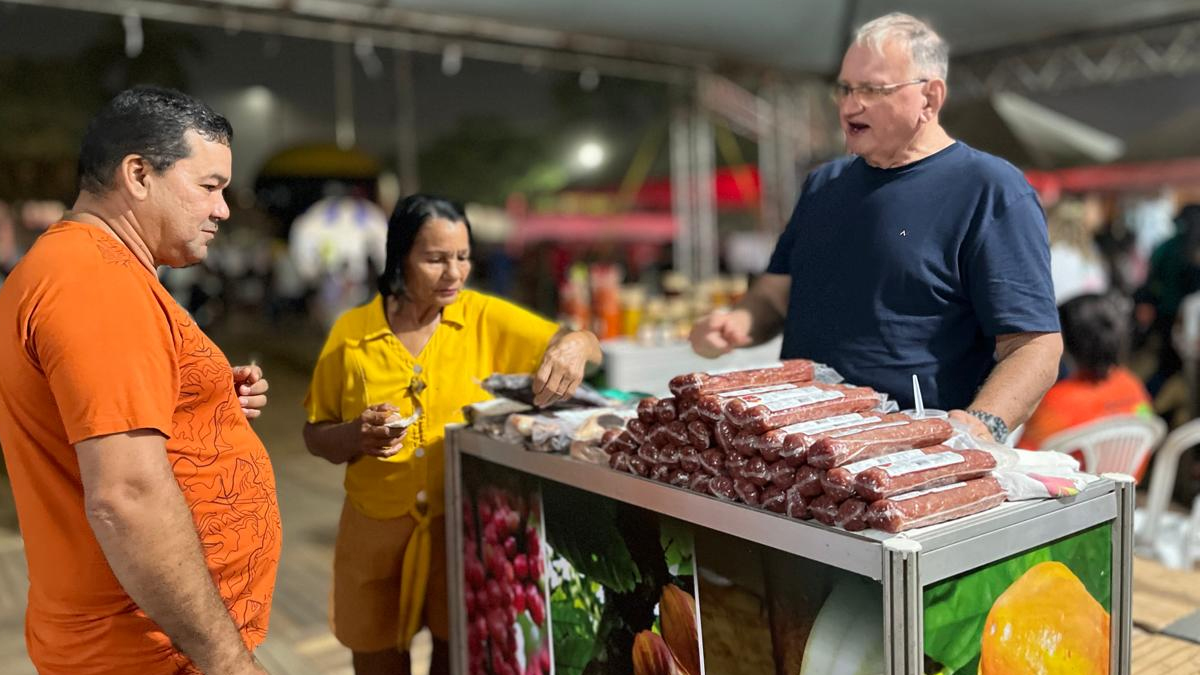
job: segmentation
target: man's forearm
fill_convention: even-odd
[[[1033,334],[1002,352],[999,361],[969,408],[982,410],[998,416],[1012,429],[1026,421],[1043,396],[1056,380],[1062,351],[1061,336],[1057,333]]]
[[[764,343],[775,337],[782,330],[786,310],[787,294],[790,289],[790,277],[774,278],[779,275],[772,275],[758,280],[740,301],[734,306],[732,311],[744,310],[750,315],[750,336],[753,346]]]
[[[108,500],[101,499],[88,503],[88,519],[111,569],[129,596],[206,675],[249,672],[253,660],[215,587],[205,561],[191,514],[172,477],[166,484],[149,485],[137,495]]]

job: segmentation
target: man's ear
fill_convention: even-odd
[[[945,81],[941,79],[934,79],[925,84],[925,105],[922,110],[922,119],[927,122],[933,121],[937,119],[945,102],[947,93],[947,86]]]
[[[125,155],[118,167],[115,178],[116,187],[122,188],[134,198],[140,200],[145,199],[148,193],[148,179],[153,170],[152,166],[143,156],[135,154]]]

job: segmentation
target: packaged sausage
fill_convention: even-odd
[[[785,514],[792,518],[806,520],[812,518],[809,506],[809,500],[804,496],[794,487],[788,488],[785,495]]]
[[[640,400],[637,406],[637,413],[638,419],[648,426],[658,424],[657,408],[658,399],[654,397],[649,397]]]
[[[745,444],[744,454],[759,454],[770,463],[782,457],[787,458],[796,466],[804,462],[807,451],[816,440],[829,433],[882,422],[909,419],[905,415],[897,413],[886,414],[880,413],[850,413],[793,424],[777,429],[773,429],[759,435],[748,435],[738,438],[735,443]]]
[[[630,456],[628,461],[630,472],[643,477],[648,477],[650,472],[651,465],[639,456]]]
[[[856,494],[856,480],[861,473],[870,469],[896,462],[901,462],[926,456],[926,453],[939,453],[948,450],[947,446],[937,445],[929,448],[914,450],[906,450],[861,460],[825,471],[821,480],[823,492],[840,500],[844,500]]]
[[[626,431],[630,434],[633,439],[638,445],[645,441],[650,426],[638,419],[632,419],[627,422],[625,426]]]
[[[651,467],[649,476],[651,479],[660,482],[667,482],[668,477],[672,470],[672,467],[662,464]]]
[[[834,524],[848,531],[860,531],[867,528],[865,516],[868,505],[866,501],[856,498],[850,498],[840,504],[834,519]]]
[[[676,406],[678,414],[678,419],[686,424],[700,419],[696,400],[692,399],[685,400],[676,398]]]
[[[808,453],[808,463],[819,468],[829,469],[856,461],[908,449],[928,447],[944,442],[953,435],[953,429],[947,421],[942,419],[911,419],[900,421],[879,423],[832,433],[814,443]]]
[[[648,426],[645,436],[647,442],[657,447],[663,447],[671,442],[671,438],[667,430],[667,425],[656,423],[653,425]]]
[[[600,446],[603,451],[610,455],[628,452],[628,444],[624,442],[618,442],[618,438],[626,431],[622,429],[608,429],[601,435]]]
[[[609,466],[616,471],[626,472],[630,472],[629,461],[631,454],[624,452],[614,452],[609,457]]]
[[[788,488],[795,484],[796,469],[792,468],[787,462],[780,461],[768,466],[768,479],[770,484],[782,488]]]
[[[716,394],[732,390],[790,382],[802,382],[812,380],[814,375],[814,363],[804,359],[792,359],[765,366],[690,373],[672,378],[668,385],[674,396],[682,398],[696,398],[708,394]]]
[[[637,448],[637,457],[651,466],[659,464],[659,456],[661,449],[647,441]]]
[[[676,467],[680,464],[681,451],[679,446],[673,444],[669,444],[658,450],[657,457],[658,464],[672,467]]]
[[[679,467],[690,473],[701,472],[700,453],[695,447],[690,446],[686,446],[681,449],[679,460]]]
[[[770,474],[768,464],[760,457],[753,457],[748,460],[741,472],[741,477],[759,487],[765,486],[769,481]]]
[[[655,406],[655,410],[658,422],[665,425],[677,420],[678,414],[674,398],[668,397],[659,400]]]
[[[735,501],[737,498],[733,479],[726,476],[714,476],[709,480],[708,485],[709,493],[719,498],[730,501]]]
[[[772,486],[763,490],[760,499],[760,508],[777,513],[784,513],[786,509],[786,495],[787,491],[784,487]]]
[[[713,432],[708,423],[697,420],[687,424],[687,435],[692,446],[702,449],[706,449],[713,446]]]
[[[700,453],[700,463],[702,471],[712,476],[716,476],[726,474],[724,466],[726,455],[722,451],[715,449],[710,449]]]
[[[870,501],[875,501],[899,494],[968,480],[985,476],[998,466],[996,459],[990,452],[982,450],[956,450],[930,453],[916,457],[900,459],[860,471],[854,479],[855,490],[859,496]],[[833,468],[828,474],[838,470]]]
[[[713,423],[725,418],[725,407],[731,400],[744,396],[753,396],[771,394],[787,391],[794,391],[806,385],[791,383],[783,383],[768,386],[734,390],[721,393],[704,395],[697,399],[695,404],[697,417]]]
[[[731,399],[725,406],[726,417],[743,431],[756,434],[792,424],[842,414],[867,410],[879,404],[879,395],[868,387],[848,387],[841,385],[828,385],[814,382],[798,389],[759,395],[748,395]]]
[[[988,476],[963,482],[898,495],[871,503],[867,509],[866,522],[873,528],[891,533],[937,524],[983,511],[994,507],[1006,501],[1005,491],[994,477]]]
[[[690,473],[677,466],[671,468],[667,475],[666,482],[675,487],[685,488],[689,486],[692,477]]]
[[[740,501],[751,506],[759,506],[760,502],[760,490],[759,486],[749,480],[741,479],[734,479],[734,486],[735,493]]]
[[[735,453],[725,456],[724,467],[724,473],[732,477],[741,477],[742,471],[749,462],[749,458]]]
[[[721,448],[726,453],[735,452],[734,445],[738,432],[736,428],[725,419],[722,419],[714,423],[713,428],[717,447]]]
[[[675,420],[665,426],[665,432],[672,443],[679,445],[686,445],[691,442],[686,424],[679,420]]]
[[[710,494],[709,487],[709,483],[712,477],[705,473],[701,472],[699,473],[693,473],[693,474],[688,486],[690,490],[704,494]]]
[[[835,525],[836,517],[841,501],[831,496],[822,494],[816,497],[809,502],[809,510],[812,517],[823,524],[831,526]]]
[[[802,465],[795,470],[793,489],[799,494],[809,499],[819,496],[823,494],[822,478],[825,472],[810,465]]]

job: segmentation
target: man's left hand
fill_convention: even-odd
[[[961,409],[956,409],[948,412],[950,419],[958,422],[967,428],[970,434],[977,439],[990,442],[1003,442],[1004,439],[994,439],[990,430],[981,420]]]
[[[235,388],[242,410],[247,419],[254,419],[260,416],[267,403],[266,393],[269,388],[268,381],[264,378],[262,370],[258,365],[251,365],[233,367],[233,373]]]

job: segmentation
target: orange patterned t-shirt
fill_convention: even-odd
[[[210,573],[247,645],[253,649],[265,638],[281,543],[281,528],[273,471],[265,449],[240,409],[228,360],[127,247],[97,227],[63,221],[45,232],[0,288],[0,441],[11,480],[29,568],[30,585],[25,637],[31,658],[42,675],[174,674],[193,671],[188,659],[173,648],[164,632],[135,605],[116,580],[87,522],[75,444],[89,438],[138,429],[155,429],[167,437],[166,450],[182,493],[191,510]]]

